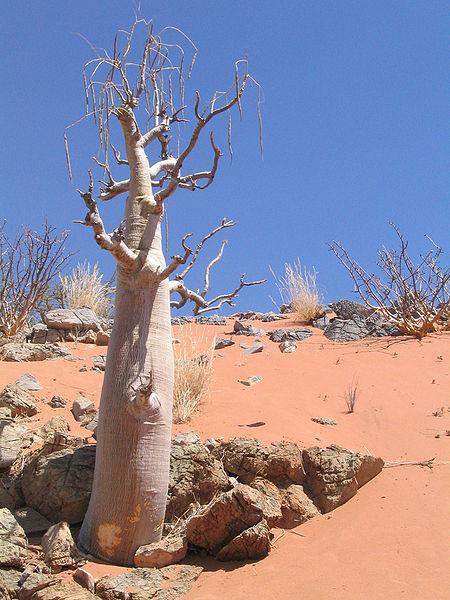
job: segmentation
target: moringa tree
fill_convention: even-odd
[[[206,272],[204,293],[189,290],[183,280],[210,234],[192,251],[183,238],[183,254],[175,256],[166,264],[162,247],[161,225],[167,200],[178,190],[205,189],[213,183],[221,154],[211,131],[212,166],[208,170],[186,174],[185,163],[212,120],[236,106],[241,112],[241,99],[248,84],[256,82],[248,72],[246,60],[235,63],[235,76],[231,92],[216,92],[203,110],[198,91],[192,111],[195,124],[184,146],[179,133],[188,113],[184,100],[184,51],[179,44],[165,42],[163,38],[172,31],[192,44],[178,29],[167,28],[155,36],[147,22],[135,21],[129,32],[120,32],[126,39],[120,51],[117,35],[111,53],[103,51],[85,65],[83,72],[86,95],[86,117],[92,117],[98,128],[102,160],[93,159],[104,170],[105,178],[100,189],[100,200],[107,201],[123,193],[127,194],[123,223],[112,233],[107,233],[94,196],[93,175],[89,172],[89,189],[80,192],[88,211],[82,223],[92,228],[96,243],[114,256],[117,263],[117,283],[114,325],[108,349],[105,374],[100,403],[95,473],[91,499],[79,536],[80,547],[86,552],[108,561],[131,566],[137,547],[161,539],[168,485],[172,414],[173,378],[173,359],[170,314],[170,292],[177,292],[179,299],[172,302],[178,307],[192,300],[197,314],[231,302],[243,286],[256,284],[242,278],[237,289],[208,301],[204,297],[209,285],[209,267]],[[122,134],[126,158],[110,143],[113,117],[117,118]],[[117,164],[129,167],[129,179],[114,181],[109,164],[110,148]],[[145,28],[145,39],[138,60],[133,56],[139,28]],[[187,264],[183,275],[169,280],[179,266]],[[145,151],[159,148],[157,160],[150,160]],[[70,176],[71,170],[67,138],[65,134],[66,152]],[[187,74],[190,78],[196,55],[196,47]],[[223,221],[219,230],[231,225]]]

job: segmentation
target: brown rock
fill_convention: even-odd
[[[143,567],[147,568],[152,567],[159,568],[177,563],[184,559],[187,553],[187,540],[181,537],[167,536],[158,542],[140,547],[137,551],[134,558],[134,562],[137,567]]]
[[[313,502],[306,494],[302,486],[293,484],[282,491],[282,499],[281,503],[282,519],[278,525],[286,529],[295,527],[320,514],[320,512]]]
[[[35,533],[45,531],[51,526],[51,522],[42,515],[30,507],[24,507],[15,510],[13,513],[14,517],[27,535],[31,533]]]
[[[4,469],[9,467],[15,462],[21,451],[23,449],[31,445],[33,437],[31,433],[28,429],[10,418],[0,419],[0,469]]]
[[[247,529],[237,536],[227,544],[216,554],[216,558],[221,561],[232,561],[255,560],[260,559],[268,555],[270,551],[270,532],[267,524],[264,520]]]
[[[90,592],[79,585],[75,581],[68,579],[70,580],[63,580],[52,582],[52,584],[34,593],[31,600],[95,600],[98,598]]]
[[[27,539],[24,531],[15,519],[11,512],[8,509],[4,508],[0,510],[0,566],[21,567],[25,564],[27,557]]]
[[[8,384],[3,390],[0,395],[0,407],[6,407],[10,409],[12,417],[23,416],[34,416],[38,411],[34,401],[34,397],[30,392],[16,384]]]
[[[73,539],[69,526],[65,521],[51,526],[42,538],[42,547],[44,554],[45,563],[50,566],[53,572],[58,572],[67,567],[71,567],[80,561],[81,557]]]
[[[93,593],[95,592],[95,579],[93,575],[86,569],[82,567],[78,567],[73,574],[73,578],[77,583],[90,592]]]

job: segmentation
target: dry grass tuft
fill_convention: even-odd
[[[323,314],[322,305],[322,298],[317,286],[317,273],[315,269],[309,270],[301,265],[300,258],[293,263],[285,263],[284,268],[284,275],[279,278],[272,272],[276,281],[276,285],[283,300],[283,302],[291,304],[294,313],[298,321],[309,323]]]
[[[358,381],[354,379],[348,386],[345,392],[344,396],[347,407],[347,413],[353,413],[356,404],[360,394],[360,390]]]
[[[209,389],[212,373],[212,361],[215,342],[215,338],[208,340],[203,336],[199,336],[198,331],[194,333],[191,325],[185,325],[180,328],[180,344],[175,346],[175,371],[173,417],[174,423],[183,423],[189,421],[200,405]]]
[[[75,267],[70,275],[60,277],[62,294],[64,305],[69,308],[78,308],[87,307],[91,309],[98,315],[104,317],[110,317],[113,305],[112,300],[114,289],[109,282],[103,283],[103,275],[99,273],[99,269],[97,263],[92,267],[86,260],[84,263],[80,263]]]

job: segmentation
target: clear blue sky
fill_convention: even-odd
[[[239,308],[271,309],[270,295],[275,293],[268,269],[269,263],[279,272],[284,262],[300,257],[304,264],[316,267],[326,300],[352,296],[352,284],[325,244],[332,239],[342,240],[363,264],[372,265],[377,247],[394,240],[387,223],[393,219],[419,248],[426,232],[446,246],[450,229],[448,160],[449,156],[448,108],[450,104],[448,36],[450,22],[448,1],[303,1],[173,0],[164,3],[141,0],[141,13],[154,21],[157,30],[168,24],[178,26],[191,36],[200,50],[192,81],[206,96],[214,90],[227,88],[232,80],[234,59],[248,56],[251,71],[264,87],[264,159],[260,160],[254,93],[246,98],[243,123],[234,117],[234,163],[224,157],[214,185],[204,192],[179,191],[170,201],[171,254],[178,251],[178,241],[184,232],[204,233],[224,216],[236,219],[240,225],[229,233],[226,257],[215,272],[213,292],[232,287],[242,271],[255,278],[269,277],[269,285],[242,292]],[[81,33],[98,46],[110,48],[115,31],[132,23],[134,3],[130,0],[32,0],[3,0],[1,45],[2,85],[0,118],[2,137],[0,164],[2,187],[1,212],[11,231],[23,222],[37,228],[46,217],[60,228],[71,228],[70,246],[80,260],[98,261],[107,275],[113,273],[113,260],[93,243],[91,230],[71,224],[86,212],[74,188],[83,185],[87,159],[97,151],[91,127],[83,124],[71,136],[75,182],[68,181],[62,138],[64,127],[84,113],[81,67],[92,55],[89,46],[74,33]],[[110,227],[119,222],[124,198],[119,197],[101,208]],[[200,150],[196,166],[210,165],[207,143]],[[225,121],[215,127],[220,144],[226,149]],[[116,170],[117,179],[125,174]]]

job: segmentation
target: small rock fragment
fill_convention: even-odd
[[[51,526],[42,538],[42,547],[44,554],[44,559],[47,565],[50,566],[53,572],[58,572],[65,567],[71,567],[80,561],[81,557],[73,539],[69,526],[66,522],[60,522]]]
[[[296,343],[292,341],[287,340],[285,341],[284,341],[279,344],[279,348],[282,353],[292,353],[296,352],[297,348],[297,347]]]
[[[247,379],[243,380],[239,380],[240,383],[246,386],[252,386],[262,381],[262,377],[258,376],[249,376]]]
[[[333,419],[326,418],[322,417],[312,417],[311,420],[312,421],[325,426],[333,426],[337,425],[337,422]]]
[[[216,341],[214,348],[215,350],[219,350],[233,345],[236,343],[232,340],[227,338],[218,338]]]
[[[177,563],[184,559],[187,553],[187,542],[186,538],[173,536],[167,536],[160,541],[155,543],[139,547],[134,558],[135,565],[138,567],[153,568],[159,568]]]
[[[71,412],[74,416],[75,420],[79,422],[84,422],[92,420],[97,411],[95,405],[93,401],[83,396],[79,396],[73,403]]]
[[[53,396],[49,402],[48,403],[49,407],[57,409],[58,408],[63,408],[67,405],[67,400],[59,396]]]
[[[23,389],[30,391],[37,391],[43,388],[36,377],[29,373],[25,373],[14,383]]]

